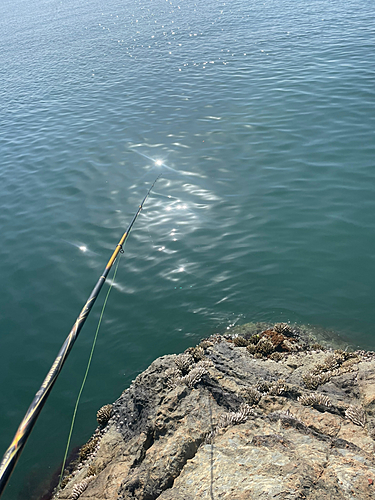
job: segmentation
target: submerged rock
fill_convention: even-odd
[[[374,499],[375,477],[375,354],[362,351],[352,352],[329,350],[305,338],[302,331],[281,323],[263,328],[244,325],[225,337],[216,335],[202,341],[199,346],[187,350],[184,354],[164,356],[154,361],[111,406],[101,412],[104,416],[89,443],[81,448],[80,458],[55,499],[162,500],[228,499],[232,500],[357,499]]]

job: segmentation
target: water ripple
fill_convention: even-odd
[[[374,132],[375,128],[373,71],[374,13],[370,0],[298,2],[287,0],[280,7],[272,0],[263,2],[199,3],[154,1],[149,4],[130,1],[125,7],[119,1],[58,4],[43,1],[30,10],[26,0],[14,4],[6,0],[1,23],[0,145],[2,154],[0,177],[2,245],[0,251],[2,290],[0,377],[4,388],[0,444],[4,450],[18,422],[100,273],[153,181],[161,174],[129,237],[103,323],[103,330],[76,432],[75,445],[88,439],[97,408],[118,396],[127,384],[158,355],[181,351],[201,337],[247,320],[286,320],[317,324],[338,330],[355,344],[373,348],[374,244]],[[99,314],[100,301],[75,347],[38,426],[4,498],[41,498],[25,492],[31,474],[37,484],[60,462],[74,398]]]

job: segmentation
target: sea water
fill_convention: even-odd
[[[71,447],[85,442],[96,427],[96,409],[116,399],[132,380],[158,356],[181,351],[206,336],[248,321],[287,321],[314,325],[356,347],[375,349],[375,218],[375,167],[374,4],[372,0],[206,0],[202,2],[191,0],[3,0],[0,30],[0,199],[1,203],[0,300],[0,455],[6,450],[24,414],[109,257],[152,182],[162,172],[128,240],[105,313],[89,377],[80,404]],[[38,499],[61,462],[76,398],[83,375],[104,296],[107,285],[73,350],[27,444],[3,499]]]

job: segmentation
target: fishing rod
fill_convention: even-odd
[[[135,222],[154,186],[161,175],[161,173],[155,180],[149,189],[116,247],[102,274],[97,282],[60,350],[41,386],[37,392],[22,421],[15,435],[11,444],[4,455],[0,465],[0,497],[3,492],[20,455],[40,413],[75,341],[79,334],[94,304],[105,281],[119,253],[124,253],[123,246]]]

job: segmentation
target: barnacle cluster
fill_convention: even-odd
[[[332,372],[327,372],[319,374],[315,374],[308,372],[310,373],[305,373],[302,377],[303,382],[306,388],[314,390],[318,388],[319,386],[324,384],[328,382],[331,378],[332,374]]]
[[[353,405],[350,405],[345,412],[345,416],[355,424],[362,427],[365,427],[366,421],[366,414],[362,407],[357,407]]]
[[[107,424],[112,415],[113,404],[108,404],[103,406],[98,410],[97,415],[97,421],[100,426],[103,427]]]
[[[213,346],[214,344],[214,343],[208,340],[202,340],[199,345],[198,347],[202,348],[204,350],[208,348]]]
[[[64,473],[64,475],[61,482],[60,487],[61,489],[65,488],[65,487],[68,483],[73,477],[73,474],[67,474],[67,470],[65,468]]]
[[[189,372],[189,373],[184,376],[180,377],[178,380],[179,383],[182,383],[192,388],[198,383],[199,383],[204,375],[208,373],[208,367],[212,366],[212,362],[208,360],[202,360],[197,363]]]
[[[262,337],[256,344],[250,343],[247,347],[247,351],[257,357],[262,358],[260,357],[265,357],[271,354],[275,349],[275,347],[271,341],[266,337]]]
[[[271,386],[271,382],[266,381],[261,379],[257,384],[256,386],[256,390],[263,394],[267,394]]]
[[[73,489],[71,497],[72,500],[77,500],[81,494],[85,491],[88,485],[88,484],[97,476],[93,475],[89,477],[88,477],[79,483],[76,484]]]
[[[260,380],[256,386],[256,390],[262,395],[280,396],[288,392],[290,388],[286,383],[284,379],[278,379],[277,381],[269,382],[265,380]]]
[[[234,337],[233,338],[233,344],[237,347],[245,347],[249,345],[249,341],[246,339],[240,336],[236,336]]]
[[[293,426],[293,427],[302,428],[306,429],[306,426],[303,421],[299,419],[294,415],[288,409],[285,411],[276,411],[269,414],[268,414],[267,418],[272,421],[281,421],[284,427],[288,427]]]
[[[284,322],[279,322],[281,323],[276,323],[273,328],[274,331],[278,333],[280,333],[287,336],[291,336],[293,335],[293,331],[289,324]]]
[[[204,357],[204,349],[198,346],[198,347],[188,349],[185,353],[178,355],[175,359],[175,366],[167,369],[165,373],[167,385],[172,389],[178,384],[184,384],[189,387],[193,387],[200,382],[203,376],[208,373],[208,368],[214,365],[212,361]]]
[[[175,364],[182,374],[187,374],[190,370],[192,366],[195,362],[193,357],[191,354],[187,353],[183,353],[178,355],[175,360]]]
[[[205,359],[204,350],[202,347],[198,346],[194,347],[192,347],[187,349],[186,352],[192,356],[195,362],[199,362],[201,360]]]
[[[254,355],[257,353],[256,345],[252,344],[249,344],[246,348],[249,353],[249,354]]]
[[[266,356],[274,352],[276,346],[272,341],[271,339],[265,336],[261,338],[257,344],[256,349],[257,347],[257,352],[261,353],[262,355]]]
[[[202,340],[199,345],[198,347],[200,347],[203,349],[207,349],[207,348],[219,343],[223,341],[223,337],[219,334],[214,334],[207,338]]]
[[[261,334],[257,333],[253,335],[248,339],[249,346],[251,344],[256,345],[259,341],[261,337]]]
[[[281,361],[279,360],[283,359],[283,355],[280,353],[276,351],[272,353],[269,357],[269,359],[270,359],[277,362],[277,361]]]
[[[232,425],[236,425],[240,424],[245,423],[250,416],[256,416],[254,409],[244,402],[239,408],[237,412],[227,412],[220,415],[219,419],[217,424],[213,426],[211,431],[207,434],[204,442],[208,443],[212,442],[213,438],[222,430]]]
[[[237,425],[246,422],[249,416],[254,415],[254,410],[247,404],[243,402],[237,412],[229,412],[223,413],[220,417],[218,424],[218,428],[225,428],[231,425]]]
[[[103,469],[104,471],[105,465],[102,463],[98,464],[97,462],[94,466],[94,464],[90,464],[87,470],[87,476],[89,477],[98,475]]]
[[[310,389],[316,389],[317,387],[326,383],[333,377],[352,370],[353,364],[357,363],[360,360],[356,354],[340,350],[336,350],[324,359],[323,363],[315,365],[311,372],[304,374],[302,378],[306,387]]]
[[[260,400],[262,396],[261,392],[255,388],[249,387],[251,388],[247,388],[242,391],[243,395],[244,398],[252,405],[256,405]]]
[[[98,443],[99,443],[100,437],[99,435],[94,435],[94,436],[90,438],[88,442],[81,447],[79,453],[79,460],[80,462],[84,462],[90,455],[96,451]]]
[[[328,407],[332,406],[331,400],[326,396],[322,394],[318,393],[312,393],[310,394],[305,394],[297,398],[297,399],[302,405],[309,406],[320,405]]]
[[[63,477],[59,488],[63,489],[75,475],[77,471],[81,469],[84,463],[86,463],[95,456],[99,448],[101,439],[103,435],[103,431],[98,427],[92,437],[79,449],[78,459],[71,463],[69,468],[64,470]],[[95,468],[90,464],[87,471],[87,477],[82,482],[75,484],[71,498],[75,499],[79,497],[86,488],[88,483],[103,469]],[[72,466],[74,467],[75,471],[72,471]]]
[[[328,371],[333,370],[339,368],[345,359],[341,354],[333,353],[335,354],[329,354],[325,359],[322,365],[317,365],[316,370],[324,371]]]
[[[280,396],[288,392],[289,391],[289,387],[286,383],[284,379],[279,379],[275,382],[271,383],[268,392],[269,395]]]
[[[168,368],[165,372],[167,386],[171,389],[175,388],[179,378],[181,377],[181,374],[180,369],[179,371],[177,367],[170,367],[172,368]]]
[[[294,335],[294,333],[290,326],[286,323],[276,323],[273,328],[263,331],[262,333],[253,335],[248,339],[241,337],[234,337],[232,341],[236,346],[246,346],[248,352],[258,358],[264,357],[268,357],[277,361],[281,359],[280,354],[282,352],[293,352],[302,349]]]

